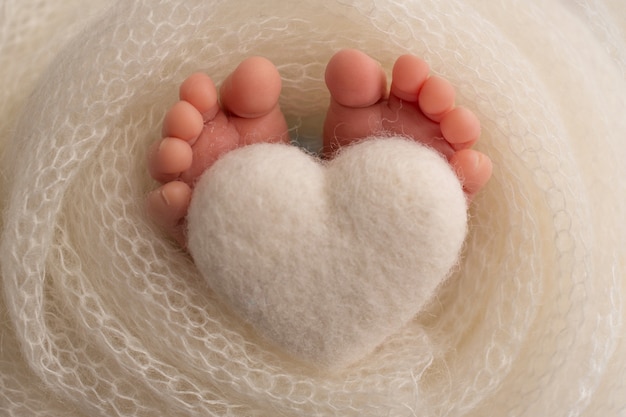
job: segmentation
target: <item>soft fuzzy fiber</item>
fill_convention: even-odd
[[[333,370],[362,358],[421,311],[457,261],[466,232],[466,210],[465,197],[459,182],[446,160],[430,149],[402,138],[380,138],[366,141],[345,149],[326,166],[290,145],[254,145],[229,153],[207,171],[196,186],[188,218],[189,249],[201,273],[221,299],[267,340],[281,347],[298,359]]]
[[[626,307],[626,223],[626,117],[626,13],[622,0],[505,1],[463,0],[260,0],[118,0],[4,0],[0,7],[0,194],[3,214],[0,241],[0,416],[127,417],[283,417],[413,417],[545,417],[620,417],[626,414]],[[335,372],[319,372],[274,348],[224,306],[188,256],[145,217],[143,200],[156,185],[146,172],[145,152],[160,133],[162,116],[175,101],[180,81],[196,70],[206,71],[219,83],[245,56],[264,55],[276,63],[283,78],[282,110],[286,111],[294,138],[316,150],[329,95],[323,83],[324,66],[336,49],[357,47],[373,55],[389,73],[397,55],[409,52],[423,57],[437,74],[447,77],[457,89],[457,103],[473,109],[483,124],[478,148],[494,160],[494,178],[470,206],[468,233],[458,267],[419,314],[359,361]]]

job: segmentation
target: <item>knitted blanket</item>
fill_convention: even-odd
[[[450,0],[266,1],[139,0],[130,2],[5,0],[0,6],[0,193],[3,213],[0,246],[0,414],[4,416],[239,416],[525,416],[626,416],[626,340],[625,336],[626,254],[626,143],[626,12],[621,0],[525,1]],[[381,62],[389,73],[396,56],[409,52],[420,56],[458,89],[457,102],[476,112],[484,128],[478,149],[493,158],[495,176],[470,207],[467,238],[457,268],[425,308],[375,349],[349,366],[323,370],[284,355],[260,338],[254,328],[234,317],[207,285],[191,258],[145,217],[143,197],[155,187],[146,170],[145,151],[159,135],[163,114],[176,99],[178,85],[188,75],[200,69],[219,82],[245,57],[262,54],[276,64],[283,78],[282,104],[295,140],[316,150],[329,97],[323,82],[324,65],[336,50],[346,47],[360,48]]]

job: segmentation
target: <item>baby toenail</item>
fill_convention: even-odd
[[[157,152],[161,152],[166,145],[167,145],[166,141],[168,140],[166,139],[164,139],[160,141],[159,146],[158,144]]]
[[[164,203],[168,206],[172,205],[171,204],[170,200],[167,195],[164,191],[165,190],[160,190],[158,191]]]
[[[473,161],[473,167],[477,170],[480,166],[482,162],[482,159],[480,153],[474,152],[473,155],[472,159]]]

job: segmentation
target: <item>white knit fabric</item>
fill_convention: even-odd
[[[15,416],[572,416],[626,416],[625,257],[626,238],[625,133],[626,14],[621,0],[523,1],[488,2],[480,0],[241,1],[143,0],[105,4],[94,1],[5,0],[0,7],[0,141],[2,152],[2,202],[0,338],[0,415]],[[261,54],[276,62],[284,80],[282,104],[296,137],[304,141],[318,136],[328,97],[322,82],[324,66],[334,50],[355,46],[375,56],[388,71],[397,55],[410,51],[423,57],[458,88],[458,102],[474,109],[484,125],[480,148],[494,159],[494,178],[470,208],[469,233],[458,269],[423,312],[362,360],[337,372],[318,372],[267,347],[250,328],[230,314],[208,288],[189,257],[163,236],[144,216],[143,197],[155,185],[146,173],[144,155],[149,143],[159,136],[160,119],[176,98],[177,85],[194,70],[205,70],[219,82],[245,56]]]

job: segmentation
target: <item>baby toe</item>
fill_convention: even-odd
[[[252,119],[261,117],[268,114],[277,107],[282,85],[280,74],[274,64],[266,58],[255,56],[244,60],[227,78],[221,86],[220,95],[223,107],[231,113],[242,118]]]
[[[154,179],[163,183],[174,180],[184,171],[191,167],[193,156],[193,152],[191,147],[188,142],[175,138],[167,137],[153,144],[148,154],[148,165],[150,174]]]
[[[455,90],[449,81],[439,76],[430,76],[423,84],[419,94],[418,101],[421,111],[432,120],[436,122],[440,122],[445,114],[449,112],[454,107],[455,95]]]
[[[481,129],[480,122],[473,112],[466,108],[462,107],[455,107],[443,116],[440,122],[440,126],[443,136],[451,145],[453,149],[458,150],[470,148],[479,138]]]
[[[470,200],[487,184],[492,174],[493,167],[492,162],[489,157],[477,151],[470,149],[466,149],[455,153],[450,159],[450,163],[463,185],[463,189]]]
[[[182,100],[173,105],[165,116],[163,123],[163,136],[177,138],[192,143],[195,141],[202,131],[204,123],[203,116],[193,105],[186,101]]]
[[[345,49],[336,53],[328,62],[325,73],[325,81],[332,98],[342,106],[353,108],[365,108],[378,102],[386,94],[386,78],[383,70],[379,63],[368,55],[358,50],[352,49]]]
[[[179,181],[172,181],[151,192],[148,196],[146,202],[147,211],[150,217],[173,238],[183,246],[185,246],[184,223],[191,199],[192,191],[188,185]]]
[[[180,99],[189,103],[203,116],[204,120],[212,120],[219,110],[217,91],[212,79],[206,74],[198,72],[191,75],[182,83],[179,89],[179,95]]]
[[[418,93],[427,79],[429,71],[429,65],[421,59],[413,55],[403,55],[398,58],[395,63],[392,72],[392,81],[390,93],[403,101],[412,102],[416,102],[418,98]]]

